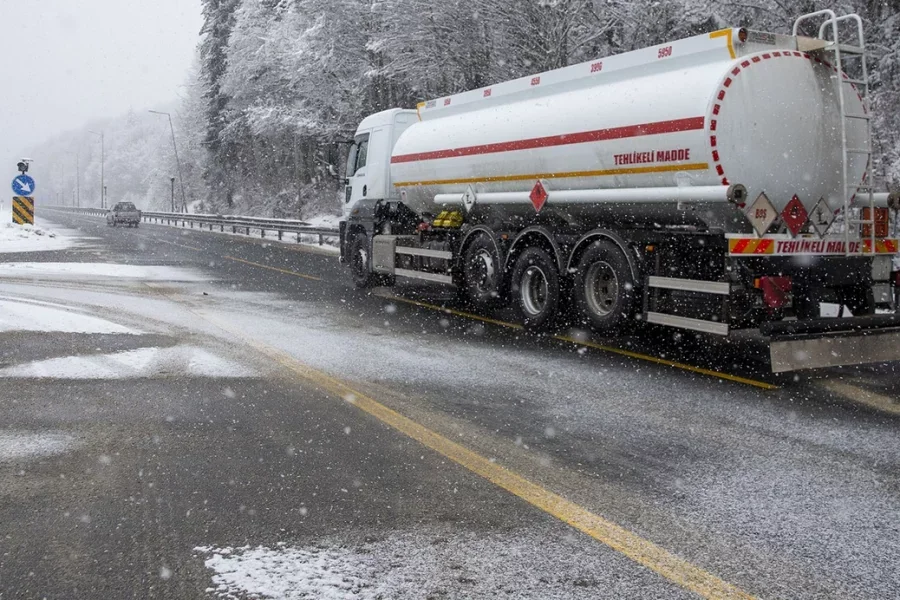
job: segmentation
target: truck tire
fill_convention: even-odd
[[[369,254],[370,250],[366,234],[362,232],[357,232],[352,235],[350,242],[349,264],[353,281],[355,286],[360,289],[372,287],[379,282],[379,278],[369,270]]]
[[[502,268],[498,254],[494,245],[487,235],[481,234],[475,237],[467,247],[464,254],[463,273],[463,283],[466,299],[475,306],[481,308],[492,308],[502,305],[504,301],[503,292],[503,279]]]
[[[579,261],[574,275],[572,293],[576,311],[583,321],[599,331],[610,332],[618,330],[632,318],[635,294],[635,283],[633,274],[627,259],[618,246],[607,240],[597,240],[584,251]]]
[[[557,266],[553,258],[542,248],[532,247],[523,251],[516,261],[512,270],[510,287],[513,303],[519,314],[522,323],[527,330],[542,331],[548,329],[554,321],[560,302],[560,279]]]

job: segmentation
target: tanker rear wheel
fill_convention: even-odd
[[[547,330],[553,323],[559,307],[561,294],[559,273],[554,259],[542,248],[532,247],[523,251],[514,264],[510,279],[510,290],[514,305],[518,312],[522,323],[527,330],[536,331]]]
[[[606,240],[598,240],[589,246],[581,256],[573,282],[573,297],[577,311],[584,321],[599,331],[616,331],[632,318],[635,293],[635,283],[631,268],[625,256],[615,244]]]

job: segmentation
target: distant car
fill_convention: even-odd
[[[138,227],[141,220],[141,211],[135,207],[133,203],[129,202],[119,202],[112,207],[107,214],[106,218],[108,226],[114,227],[120,224],[124,224],[128,226]]]

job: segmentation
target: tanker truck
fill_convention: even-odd
[[[900,194],[876,189],[872,174],[872,143],[864,35],[860,17],[826,10],[799,17],[790,36],[733,27],[420,103],[416,110],[389,109],[361,121],[348,157],[344,218],[340,224],[341,259],[358,287],[389,286],[403,280],[455,286],[479,310],[512,307],[527,330],[554,328],[563,316],[607,335],[647,324],[723,336],[754,329],[768,342],[773,372],[900,359],[900,317],[875,310],[891,297],[891,260],[899,246],[888,227],[900,204]],[[829,301],[842,307],[839,317],[822,317],[821,305]]]

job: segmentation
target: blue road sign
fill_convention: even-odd
[[[15,177],[12,183],[12,189],[15,196],[31,196],[35,189],[35,182],[33,178],[27,175],[23,174]]]

